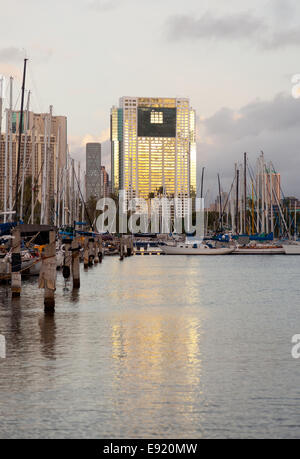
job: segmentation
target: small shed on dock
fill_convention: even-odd
[[[20,228],[21,238],[26,239],[30,239],[36,236],[33,242],[37,245],[44,245],[49,243],[49,232],[52,231],[56,231],[56,227],[54,226],[49,225],[29,224],[23,224],[18,226],[18,230]]]

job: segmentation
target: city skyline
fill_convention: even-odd
[[[29,21],[25,40],[18,31],[19,17],[13,19],[16,26],[13,32],[8,27],[13,12],[3,4],[1,12],[3,19],[0,53],[0,74],[17,76],[15,98],[17,99],[25,47],[29,59],[28,86],[32,91],[33,112],[47,112],[49,104],[53,104],[55,114],[65,114],[68,118],[70,152],[74,158],[84,160],[86,142],[102,142],[104,163],[110,173],[109,114],[111,105],[121,94],[153,96],[185,96],[190,98],[197,113],[198,181],[202,166],[206,166],[206,186],[214,196],[216,189],[216,174],[220,173],[224,189],[229,186],[233,175],[233,163],[239,160],[245,150],[253,161],[262,149],[282,175],[282,183],[287,195],[299,195],[298,175],[299,163],[298,135],[300,119],[300,101],[292,97],[292,76],[300,72],[297,62],[299,39],[297,32],[299,7],[296,1],[253,1],[251,5],[234,0],[224,3],[216,0],[197,2],[192,0],[183,6],[179,1],[152,2],[151,6],[135,0],[120,1],[72,1],[72,22],[66,32],[65,21],[71,4],[69,0],[62,3],[55,1],[44,9],[50,22],[59,16],[55,34],[46,24],[35,0],[24,3],[16,0],[21,13],[25,11]],[[155,65],[148,65],[149,56],[154,56]],[[129,63],[128,72],[119,71]],[[42,33],[43,40],[37,42],[37,36]],[[83,32],[77,37],[78,28]]]

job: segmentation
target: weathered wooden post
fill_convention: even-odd
[[[74,238],[72,242],[72,247],[71,245],[72,253],[72,265],[73,285],[73,289],[79,289],[80,287],[80,273],[79,254],[80,246],[78,238]]]
[[[98,247],[98,254],[99,262],[102,263],[103,257],[103,250],[102,237],[99,238]]]
[[[120,239],[120,260],[121,262],[124,258],[124,249],[123,240],[123,236],[121,236]]]
[[[90,238],[89,241],[89,259],[88,263],[89,267],[91,267],[93,266],[94,258],[94,238]]]
[[[79,261],[81,264],[84,260],[84,250],[81,249],[84,247],[84,238],[85,237],[81,236],[79,238],[78,236],[79,247],[80,245],[79,254]]]
[[[21,238],[20,230],[17,226],[13,231],[12,247],[11,266],[11,286],[12,298],[20,297],[21,292],[21,256],[20,252]]]
[[[87,269],[88,269],[89,263],[89,244],[88,239],[86,236],[84,239],[84,268]]]
[[[133,253],[133,241],[131,236],[129,235],[128,235],[126,236],[125,237],[126,244],[125,249],[125,255],[126,257],[130,257]]]
[[[72,240],[70,239],[64,239],[63,241],[65,248],[64,260],[63,269],[63,275],[64,279],[69,279],[71,274],[72,257],[72,253],[71,248]]]
[[[126,256],[131,257],[129,256],[133,255],[133,238],[130,236],[126,236],[126,244],[127,242],[126,249]]]
[[[97,236],[94,241],[94,263],[97,264],[99,263],[99,252],[98,248],[99,246],[99,241]]]
[[[53,312],[55,308],[55,295],[54,295],[56,288],[56,252],[55,233],[54,229],[49,232],[49,244],[46,245],[42,253],[42,267],[40,272],[39,281],[39,288],[44,288],[44,304],[45,312]]]
[[[133,235],[130,240],[131,242],[131,256],[135,255],[134,254],[134,246]]]

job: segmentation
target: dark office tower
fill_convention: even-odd
[[[87,201],[91,196],[93,196],[98,199],[101,197],[101,162],[101,143],[87,143],[86,146],[86,197]]]

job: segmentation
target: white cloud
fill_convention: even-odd
[[[26,57],[26,53],[25,49],[20,48],[12,46],[8,47],[2,48],[0,50],[0,59],[5,62],[9,62],[7,63],[13,62],[13,63],[21,61]]]
[[[120,0],[89,0],[88,5],[89,9],[96,11],[106,12],[111,10],[118,6],[120,4]]]
[[[25,57],[26,58],[32,59],[36,62],[40,63],[48,60],[52,56],[53,52],[52,48],[47,48],[40,46],[37,42],[25,48],[21,48],[19,47],[13,46],[2,48],[0,48],[0,59],[5,63],[22,63]]]
[[[234,162],[242,162],[244,152],[248,153],[249,161],[254,165],[260,151],[264,151],[267,160],[272,160],[277,170],[281,173],[283,189],[286,195],[300,195],[299,174],[300,166],[299,143],[300,121],[300,100],[296,100],[286,94],[280,94],[268,101],[257,100],[242,107],[237,111],[240,116],[235,116],[236,111],[227,107],[219,110],[211,117],[204,119],[198,123],[199,136],[198,141],[198,179],[200,183],[200,174],[202,165],[206,167],[206,187],[213,191],[213,197],[217,192],[216,174],[220,172],[224,189],[229,189],[233,176]]]
[[[81,161],[81,170],[85,170],[86,154],[86,144],[95,142],[97,143],[101,143],[101,159],[102,165],[106,166],[106,170],[110,173],[111,154],[110,151],[110,130],[106,129],[101,132],[99,136],[91,135],[93,134],[88,133],[82,136],[69,136],[68,141],[69,145],[69,149],[71,157],[77,161]]]
[[[188,40],[202,40],[206,39],[215,40],[230,41],[243,40],[255,45],[260,48],[265,50],[270,49],[278,49],[290,46],[300,46],[300,35],[299,24],[292,24],[291,15],[291,4],[287,9],[287,13],[284,15],[285,19],[284,26],[281,26],[269,17],[266,19],[257,15],[250,11],[241,12],[232,14],[226,14],[218,16],[208,11],[198,18],[194,15],[185,15],[181,14],[172,16],[167,20],[166,25],[167,36],[171,41]],[[283,8],[282,2],[277,2],[276,12]]]

